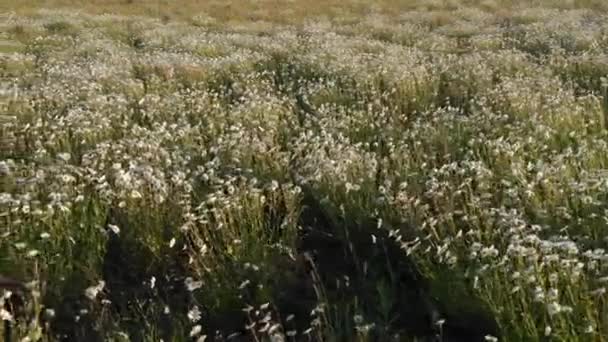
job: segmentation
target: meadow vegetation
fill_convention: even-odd
[[[281,2],[277,1],[177,2],[48,0],[42,10],[37,0],[4,1],[0,18],[0,275],[26,282],[25,294],[5,290],[0,300],[0,316],[14,341],[608,341],[608,15],[605,1],[374,1]]]

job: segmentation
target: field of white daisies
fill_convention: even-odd
[[[377,14],[312,19],[296,25],[255,21],[229,25],[203,14],[184,20],[44,10],[28,15],[5,13],[0,16],[0,275],[24,282],[24,289],[0,289],[0,315],[4,340],[30,341],[608,341],[608,14],[590,9],[521,8],[503,12],[469,6],[448,11],[414,10],[388,16]]]

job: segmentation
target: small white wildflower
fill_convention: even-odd
[[[559,291],[557,289],[553,288],[552,288],[547,291],[547,296],[548,300],[557,300],[559,295]]]
[[[481,257],[484,258],[491,258],[496,257],[499,253],[497,249],[492,245],[493,246],[482,248],[481,253]]]
[[[356,184],[353,184],[349,182],[345,183],[346,192],[347,194],[352,191],[354,191],[355,192],[360,190],[360,186]]]
[[[555,302],[550,302],[552,303],[547,304],[547,311],[550,316],[553,316],[561,312],[561,307],[559,303]]]
[[[545,261],[550,262],[548,263],[558,262],[560,259],[559,255],[555,254],[552,254],[544,256]]]
[[[192,309],[188,311],[187,316],[190,320],[192,322],[196,322],[200,320],[201,318],[201,313],[198,307],[198,306],[195,305]]]
[[[136,190],[132,190],[130,194],[130,197],[133,199],[139,199],[143,197],[141,193],[140,192]]]
[[[0,320],[12,322],[14,319],[11,313],[9,312],[5,309],[4,308],[0,308]]]
[[[458,260],[459,259],[455,256],[453,255],[449,257],[448,258],[446,262],[447,264],[451,266],[455,266]]]
[[[40,253],[40,251],[36,250],[31,250],[27,252],[26,256],[30,258],[33,258],[39,255]]]
[[[59,153],[57,156],[57,157],[65,162],[68,162],[71,158],[71,154],[69,153]]]
[[[199,335],[200,334],[202,330],[202,326],[200,325],[196,325],[191,329],[190,333],[190,337],[194,337]]]
[[[7,176],[11,174],[11,169],[9,165],[6,161],[0,161],[0,175],[5,176]]]
[[[44,313],[47,318],[51,318],[55,317],[56,314],[54,309],[48,308],[46,309],[45,309]]]
[[[50,234],[48,232],[44,232],[40,234],[40,238],[43,239],[48,239],[50,238]]]
[[[549,326],[546,326],[544,331],[544,335],[547,336],[549,336],[551,334],[552,330],[553,329]]]
[[[279,184],[276,180],[272,180],[269,186],[269,190],[273,192],[277,190],[279,188]]]
[[[187,277],[185,280],[185,284],[188,290],[188,291],[192,292],[202,287],[203,282],[201,281],[194,281],[191,277]]]
[[[156,279],[153,275],[150,280],[150,288],[153,289],[154,289],[156,281]]]
[[[174,238],[172,238],[169,243],[169,248],[173,248],[174,247],[176,243],[176,239]]]
[[[111,224],[108,225],[108,226],[113,233],[117,235],[121,234],[120,233],[120,228],[118,226]]]
[[[485,336],[484,337],[485,341],[492,342],[497,342],[498,340],[499,339],[491,335],[487,335]]]
[[[539,286],[537,286],[534,290],[534,301],[537,302],[541,302],[545,300],[545,294],[543,289]]]
[[[102,279],[101,281],[99,281],[97,285],[93,286],[90,287],[85,290],[85,294],[90,300],[94,300],[98,295],[104,288],[105,287],[105,283]]]

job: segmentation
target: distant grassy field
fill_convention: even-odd
[[[608,341],[608,4],[603,1],[136,1],[7,0],[0,3],[0,292],[0,316],[4,340],[35,341]]]
[[[321,17],[334,18],[359,17],[374,13],[397,17],[404,11],[423,10],[442,12],[446,14],[460,7],[477,8],[494,13],[533,7],[564,9],[579,9],[608,10],[608,4],[601,0],[572,0],[568,1],[546,0],[423,0],[376,0],[372,1],[356,0],[313,0],[307,1],[285,0],[212,0],[208,1],[198,0],[92,0],[88,1],[76,0],[5,0],[0,5],[0,11],[14,11],[20,14],[31,14],[42,8],[66,9],[82,11],[91,14],[100,14],[111,13],[125,15],[147,16],[170,19],[188,20],[197,15],[204,15],[223,21],[245,21],[260,20],[278,23],[294,23]]]

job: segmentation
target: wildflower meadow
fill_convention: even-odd
[[[9,341],[346,341],[564,341],[608,341],[608,6],[602,1],[372,1],[331,1],[306,5],[301,1],[150,2],[96,0],[79,9],[78,1],[49,1],[46,8],[27,0],[1,6],[0,21],[0,299],[1,339]]]

